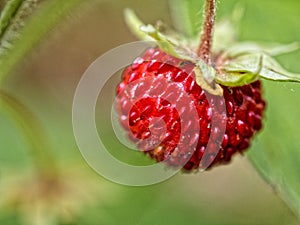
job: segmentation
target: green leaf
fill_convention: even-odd
[[[66,1],[56,0],[49,0],[40,3],[39,9],[36,13],[35,11],[26,22],[26,26],[18,32],[18,38],[16,38],[10,48],[0,54],[0,83],[4,77],[11,73],[17,64],[21,62],[24,58],[33,48],[35,46],[60,22],[62,22],[70,12],[75,10],[80,5],[85,1],[77,0],[70,0]],[[11,17],[7,16],[5,17],[9,19]]]

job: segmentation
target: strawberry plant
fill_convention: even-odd
[[[276,56],[294,51],[299,49],[299,42],[288,44],[276,44],[268,43],[262,44],[254,42],[238,42],[236,27],[237,21],[241,19],[241,8],[236,9],[231,21],[221,21],[215,25],[216,5],[216,0],[206,0],[202,30],[200,30],[192,13],[197,1],[173,1],[171,6],[177,31],[163,30],[164,25],[145,25],[129,8],[125,12],[126,21],[132,32],[139,38],[146,41],[154,41],[157,47],[148,50],[140,56],[124,71],[122,80],[117,89],[117,107],[119,111],[121,124],[128,133],[128,137],[136,143],[139,148],[157,161],[164,161],[167,165],[177,167],[181,165],[186,172],[195,169],[204,169],[220,164],[228,163],[234,153],[243,153],[250,145],[253,135],[262,128],[265,104],[261,82],[262,79],[280,82],[300,82],[300,75],[289,72],[276,61]],[[287,201],[294,210],[299,214],[299,191],[287,179],[291,186],[281,183],[276,184],[282,195],[287,196]],[[264,152],[250,154],[250,159],[264,175],[267,180],[272,180],[274,175],[269,168],[267,173],[261,162],[262,157],[267,161],[267,157]],[[212,128],[211,116],[216,113],[217,124],[226,123],[226,130],[223,134],[218,127]],[[180,116],[186,114],[191,115],[186,127],[180,126]],[[226,111],[226,117],[219,108],[223,103],[218,99],[219,95],[225,99]],[[156,126],[151,120],[158,117],[165,123]],[[181,100],[183,93],[187,93],[192,97],[188,100]],[[197,108],[197,116],[191,114],[192,108]],[[216,141],[208,144],[210,134]],[[165,124],[167,130],[164,134],[160,132]],[[195,124],[199,126],[199,130],[195,128]],[[176,84],[182,88],[176,89]]]
[[[135,144],[149,156],[159,162],[164,161],[167,167],[183,168],[184,172],[204,171],[208,173],[233,166],[235,156],[241,154],[248,158],[260,174],[296,214],[300,215],[299,151],[295,137],[297,132],[288,130],[284,123],[293,123],[286,118],[296,114],[296,104],[286,110],[284,103],[293,101],[276,88],[276,82],[300,82],[300,75],[287,71],[288,63],[279,64],[281,55],[299,50],[299,42],[276,44],[281,39],[275,35],[271,37],[272,42],[239,41],[238,29],[247,31],[249,23],[243,23],[243,11],[247,11],[247,6],[237,5],[230,19],[216,18],[216,9],[221,10],[226,1],[217,2],[213,0],[205,1],[203,22],[199,13],[203,6],[201,1],[191,0],[170,0],[170,6],[174,29],[170,29],[160,22],[154,25],[145,25],[130,8],[125,10],[125,22],[138,39],[152,42],[156,44],[144,52],[129,66],[124,70],[122,78],[117,87],[117,105],[120,121],[128,136]],[[83,210],[83,203],[94,203],[98,192],[94,185],[94,181],[84,174],[77,178],[78,174],[61,168],[54,155],[44,127],[30,108],[4,89],[5,79],[19,69],[31,51],[59,24],[66,20],[70,14],[77,13],[78,6],[86,4],[79,0],[45,0],[9,0],[0,2],[0,81],[2,85],[0,92],[0,101],[5,118],[10,118],[27,141],[29,154],[34,165],[34,173],[29,175],[22,171],[18,174],[22,181],[1,188],[1,193],[5,193],[0,202],[1,208],[14,210],[17,205],[23,216],[22,224],[56,224],[77,223],[76,215]],[[128,197],[128,201],[147,197],[134,189],[133,198]],[[266,24],[266,31],[253,39],[262,40],[270,39]],[[256,9],[266,12],[273,10],[265,6],[265,2],[260,2]],[[78,189],[92,192],[92,199],[78,193]],[[252,26],[262,26],[259,19],[251,17]],[[180,223],[179,217],[171,207],[173,221]],[[271,23],[278,30],[287,31],[283,28]],[[181,122],[182,117],[187,119],[184,127]],[[216,167],[224,164],[230,164],[223,167]],[[85,1],[92,5],[94,1]],[[291,21],[290,26],[297,25]],[[249,1],[248,6],[255,3]],[[100,41],[98,45],[106,45]],[[110,218],[110,222],[118,219]],[[166,127],[165,133],[160,132]],[[129,208],[126,202],[124,208]],[[275,81],[272,85],[268,81]]]

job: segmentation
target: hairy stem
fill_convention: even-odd
[[[22,131],[28,143],[28,149],[31,156],[35,164],[38,174],[42,174],[49,173],[50,171],[55,173],[57,168],[55,158],[50,148],[50,145],[47,139],[47,136],[42,126],[35,116],[27,107],[14,97],[2,90],[0,90],[0,99],[1,105],[9,114],[15,121]]]
[[[210,64],[211,64],[210,53],[211,55],[211,50],[213,35],[216,11],[216,0],[206,0],[205,9],[204,19],[202,31],[200,44],[197,53],[199,57],[203,59],[205,63]]]
[[[2,11],[1,10],[0,19],[0,41],[1,39],[9,25],[10,25],[12,19],[18,10],[21,6],[23,1],[21,0],[9,0],[5,5]]]
[[[56,26],[64,21],[76,12],[77,13],[86,11],[90,5],[90,1],[74,0],[68,0],[64,1],[60,0],[48,0],[46,1],[37,1],[40,2],[38,9],[33,12],[29,10],[28,19],[26,16],[26,20],[21,23],[26,22],[24,28],[23,26],[17,30],[19,38],[14,39],[13,42],[10,42],[11,46],[9,51],[1,51],[0,47],[0,82],[12,72],[16,69],[17,65],[21,63],[29,52],[43,40]],[[14,18],[15,14],[11,18],[10,14],[4,17],[7,19],[1,21],[7,21],[10,17],[10,21]],[[22,3],[27,2],[34,2],[36,1],[22,0]],[[4,33],[8,32],[9,27],[7,27]],[[15,2],[19,2],[19,0],[9,0]],[[27,13],[25,5],[25,14]],[[0,45],[2,40],[3,36],[0,40]],[[3,16],[5,15],[1,13]]]

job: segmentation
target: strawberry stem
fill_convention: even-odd
[[[200,45],[197,52],[198,56],[203,59],[205,63],[210,64],[211,64],[211,61],[210,56],[212,43],[213,35],[213,30],[215,21],[216,9],[216,0],[206,0],[205,9],[204,19],[201,37]]]

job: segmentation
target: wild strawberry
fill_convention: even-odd
[[[272,56],[292,51],[299,48],[299,44],[293,44],[276,47],[262,46],[253,42],[236,43],[232,28],[224,27],[216,37],[220,38],[213,52],[211,47],[214,28],[216,0],[206,0],[205,13],[202,33],[198,49],[194,45],[195,39],[187,39],[183,36],[168,36],[162,33],[158,27],[143,24],[132,11],[126,10],[126,21],[133,32],[140,38],[154,41],[158,47],[149,49],[124,71],[122,81],[118,86],[117,95],[117,107],[119,111],[121,124],[127,131],[130,139],[136,143],[139,148],[158,161],[163,161],[170,165],[183,168],[188,171],[198,168],[205,169],[217,164],[223,164],[229,162],[234,154],[243,152],[250,146],[252,137],[262,128],[262,120],[266,103],[262,96],[261,78],[272,80],[300,82],[299,76],[286,71],[280,66]],[[224,34],[223,30],[230,30]]]
[[[194,65],[189,62],[173,57],[165,53],[158,48],[150,48],[130,66],[124,72],[122,82],[119,84],[117,92],[118,96],[117,100],[117,104],[123,126],[128,132],[131,139],[136,140],[138,146],[153,158],[159,161],[163,161],[175,151],[179,149],[178,154],[167,159],[167,163],[174,166],[180,166],[183,158],[189,157],[188,162],[184,166],[184,170],[190,170],[198,168],[206,167],[206,158],[200,163],[205,150],[212,153],[207,156],[214,156],[213,162],[209,166],[227,163],[235,153],[241,153],[249,147],[251,140],[255,133],[261,129],[262,123],[263,112],[265,108],[265,102],[261,95],[261,84],[259,80],[255,82],[241,87],[228,87],[222,86],[226,107],[226,130],[224,134],[218,134],[218,129],[211,130],[211,112],[217,113],[220,123],[224,117],[222,111],[218,110],[218,104],[221,104],[220,97],[214,96],[206,92],[196,83],[195,76],[193,71]],[[192,130],[186,132],[187,128],[181,126],[180,117],[183,113],[189,113],[194,107],[197,111],[197,117],[191,117],[187,124],[192,127],[194,123],[198,123],[200,129]],[[218,135],[222,135],[222,142],[216,152],[213,146],[214,142],[207,146],[209,138],[212,135],[216,140]],[[183,105],[177,105],[178,100],[181,98],[182,93],[188,93],[191,97],[190,101]],[[153,129],[149,128],[150,122],[154,118],[160,118],[165,122],[159,124],[160,126],[155,125]],[[181,89],[179,92],[169,91],[174,83],[180,84]],[[172,92],[171,102],[167,101],[162,97],[165,92]],[[189,151],[189,147],[196,143],[196,150],[192,152]],[[211,105],[205,95],[210,95],[214,102]],[[180,135],[187,136],[186,140],[180,142]],[[144,78],[152,78],[147,80],[141,80]],[[136,81],[136,85],[129,85]],[[148,95],[150,89],[152,95]],[[162,132],[166,126],[166,132]],[[132,103],[132,107],[128,106]]]

